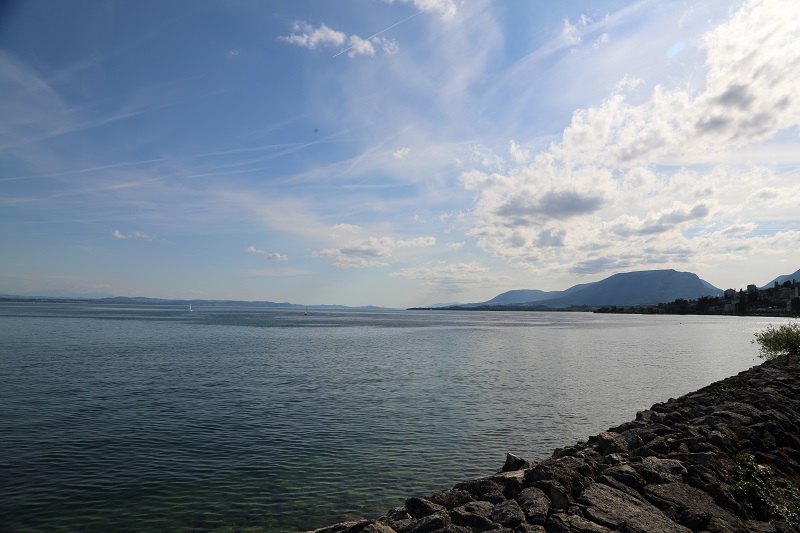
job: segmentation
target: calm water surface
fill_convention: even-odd
[[[99,305],[0,303],[0,530],[13,532],[108,531],[303,531],[345,519],[378,515],[410,496],[445,489],[459,481],[499,470],[507,451],[534,459],[633,418],[636,412],[756,365],[753,333],[781,319],[725,317],[663,317],[566,313],[309,311],[231,308],[194,308]]]

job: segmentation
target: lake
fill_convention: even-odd
[[[207,531],[288,532],[317,528],[339,520],[378,516],[407,497],[449,488],[459,481],[499,471],[508,452],[533,460],[551,455],[552,451],[634,418],[636,412],[759,364],[753,333],[784,319],[748,317],[605,315],[582,313],[308,310],[197,307],[190,313],[183,307],[124,305],[5,303],[0,304],[0,530],[13,532],[106,531]]]

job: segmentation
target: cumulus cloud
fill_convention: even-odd
[[[375,56],[379,51],[386,55],[395,54],[399,49],[399,45],[396,40],[377,35],[365,39],[355,34],[349,36],[343,32],[331,29],[327,25],[322,24],[316,28],[306,22],[298,22],[293,25],[291,34],[287,36],[282,36],[278,38],[290,44],[313,50],[322,47],[334,47],[341,48],[346,45],[337,55],[347,52],[348,57],[353,58],[357,56]]]
[[[305,22],[296,22],[292,28],[292,33],[288,36],[281,36],[279,39],[291,44],[310,49],[315,49],[319,46],[341,46],[347,41],[347,35],[343,32],[334,30],[323,24],[316,28]]]
[[[527,162],[530,156],[530,151],[521,147],[520,145],[513,140],[509,140],[509,152],[511,157],[514,162],[518,164],[522,164]]]
[[[244,251],[249,254],[259,255],[270,261],[285,261],[289,258],[277,252],[266,252],[268,251],[257,249],[255,246],[251,245]]]
[[[766,217],[795,217],[799,188],[789,176],[777,174],[762,166],[731,164],[731,157],[761,145],[781,133],[800,127],[800,20],[800,8],[788,3],[751,0],[701,39],[700,50],[705,53],[705,86],[698,88],[654,86],[644,95],[642,80],[623,78],[600,105],[576,110],[559,140],[536,155],[522,155],[516,141],[509,142],[509,159],[520,166],[510,166],[485,147],[476,147],[472,169],[464,169],[459,178],[463,187],[478,194],[470,214],[471,227],[468,232],[482,249],[524,267],[574,274],[593,274],[644,265],[683,266],[690,260],[707,264],[717,258],[730,258],[763,243],[753,241],[758,222]],[[580,42],[582,28],[592,23],[586,18],[574,23],[565,20],[561,39],[574,43]]]
[[[352,241],[339,248],[331,248],[313,252],[311,256],[331,259],[336,266],[347,268],[362,268],[388,265],[387,261],[392,257],[394,251],[399,249],[433,247],[436,242],[435,238],[430,236],[424,236],[406,240],[389,237],[371,237],[367,239],[356,241]]]
[[[136,231],[127,235],[122,233],[117,229],[112,231],[112,236],[117,239],[123,240],[136,239],[140,239],[150,241],[154,240],[152,236],[142,232]]]

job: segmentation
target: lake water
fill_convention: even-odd
[[[533,460],[633,418],[637,411],[757,365],[753,333],[782,319],[724,317],[607,315],[568,313],[409,311],[360,312],[275,309],[194,308],[68,304],[0,303],[0,530],[13,532],[106,531],[228,531],[267,532],[300,531],[363,516],[377,516],[409,497],[447,488],[460,481],[500,470],[507,451]]]

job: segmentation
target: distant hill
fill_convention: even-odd
[[[124,297],[120,296],[100,298],[67,297],[55,296],[40,296],[30,297],[18,295],[0,295],[1,300],[65,303],[85,303],[104,304],[166,306],[187,306],[191,304],[196,307],[239,307],[262,308],[302,308],[335,310],[339,309],[374,310],[385,310],[390,308],[381,307],[369,305],[365,306],[349,306],[334,304],[295,304],[287,302],[278,303],[269,301],[208,300],[198,299],[183,300],[177,299],[166,299],[143,297]]]
[[[609,305],[626,306],[651,305],[663,302],[671,302],[677,299],[696,299],[703,296],[719,296],[723,294],[722,290],[701,279],[694,273],[677,271],[670,269],[632,272],[616,274],[561,297],[540,302],[552,307],[566,307],[574,305],[604,306]]]
[[[462,307],[477,308],[487,307],[495,308],[508,306],[509,310],[524,307],[545,306],[551,308],[564,308],[574,306],[626,306],[649,305],[670,302],[680,298],[687,299],[696,299],[703,296],[721,296],[723,291],[689,272],[680,272],[670,269],[618,273],[598,282],[576,285],[564,291],[517,290],[507,291],[484,303],[467,305]]]
[[[800,269],[792,274],[785,275],[779,276],[762,287],[763,288],[769,288],[773,287],[776,281],[780,285],[787,281],[796,280],[800,280]]]
[[[536,302],[565,296],[583,288],[591,284],[580,284],[563,291],[552,291],[530,290],[521,289],[519,290],[512,290],[502,293],[483,304],[506,304],[521,303]]]

